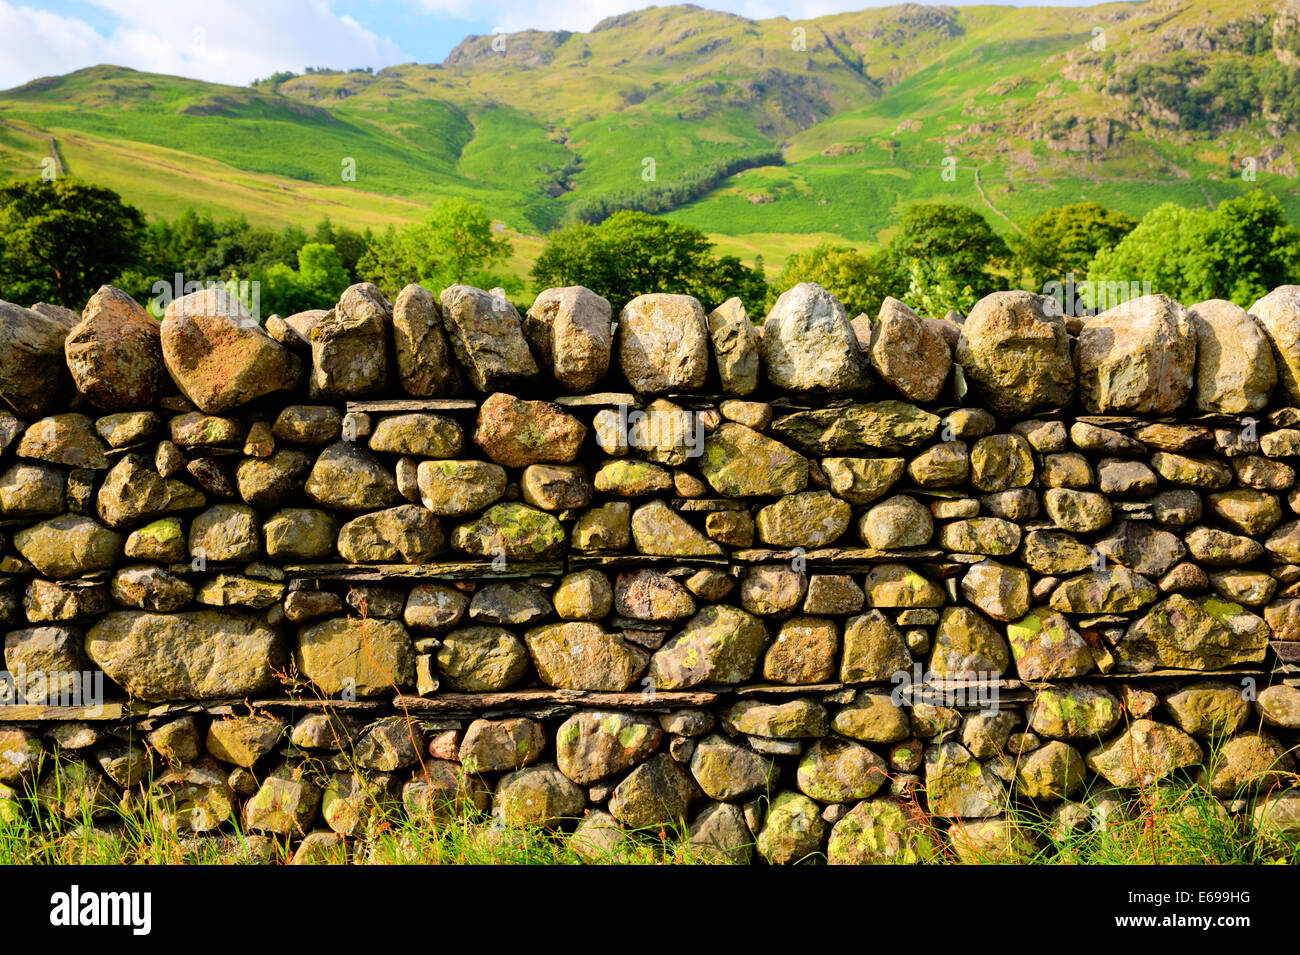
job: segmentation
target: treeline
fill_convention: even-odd
[[[582,284],[608,299],[616,312],[636,295],[657,291],[694,295],[710,310],[732,296],[741,298],[753,320],[760,321],[780,292],[800,282],[817,282],[835,294],[852,314],[876,315],[885,296],[898,297],[925,314],[967,313],[980,296],[1013,287],[1051,294],[1071,288],[1068,311],[1076,316],[1104,306],[1094,289],[1134,294],[1163,293],[1187,304],[1218,297],[1246,306],[1270,290],[1300,277],[1300,231],[1289,223],[1276,196],[1258,190],[1209,210],[1165,203],[1138,219],[1091,202],[1055,207],[1020,223],[1020,231],[1004,239],[976,209],[953,203],[918,203],[905,211],[889,244],[872,250],[828,242],[790,257],[771,283],[760,260],[750,267],[735,256],[721,254],[701,230],[643,212],[622,209],[596,225],[578,221],[550,234],[529,275],[535,288]],[[0,188],[0,298],[26,305],[44,301],[79,309],[101,283],[112,283],[147,302],[156,283],[245,281],[259,283],[261,317],[332,306],[343,289],[356,281],[374,281],[391,294],[413,281],[436,291],[455,282],[502,289],[522,308],[531,302],[523,277],[505,267],[515,252],[482,206],[460,199],[438,200],[423,220],[377,233],[347,229],[323,220],[310,230],[295,226],[274,230],[190,210],[175,220],[151,222],[109,190],[68,180],[16,182]]]
[[[768,150],[752,154],[729,157],[700,165],[684,176],[669,183],[651,182],[636,190],[625,190],[577,200],[570,205],[565,215],[565,222],[598,225],[617,212],[632,211],[654,214],[666,212],[699,198],[725,179],[741,171],[761,166],[784,164],[784,158],[779,150]]]

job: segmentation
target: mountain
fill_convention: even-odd
[[[108,185],[150,213],[173,216],[189,204],[266,223],[310,222],[327,213],[335,222],[375,227],[416,218],[431,199],[448,194],[475,199],[518,234],[541,235],[585,203],[614,194],[635,197],[727,162],[727,169],[765,162],[675,195],[669,216],[714,234],[724,249],[775,260],[824,236],[862,245],[886,240],[901,211],[914,200],[960,201],[980,208],[1000,230],[1046,207],[1087,198],[1137,215],[1165,200],[1209,206],[1254,187],[1276,192],[1293,215],[1300,214],[1300,0],[1271,1],[1256,9],[1223,0],[1152,0],[1087,7],[933,7],[908,4],[806,20],[753,20],[688,5],[652,8],[605,19],[588,33],[535,31],[463,40],[441,64],[394,66],[375,73],[311,72],[238,88],[102,65],[0,92],[0,177],[31,176],[53,149],[70,174]]]

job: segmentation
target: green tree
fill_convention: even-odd
[[[914,261],[922,285],[954,283],[957,288],[970,287],[978,298],[996,289],[1002,284],[992,270],[1009,260],[1010,252],[1005,242],[979,213],[963,205],[936,203],[924,203],[911,206],[901,220],[899,230],[889,245],[887,262],[898,277],[912,275]]]
[[[42,300],[79,310],[101,284],[113,282],[122,272],[136,265],[142,256],[145,220],[140,211],[122,202],[118,194],[105,188],[64,179],[18,181],[0,188],[0,297],[26,304]]]
[[[1086,276],[1089,265],[1101,250],[1115,245],[1137,226],[1138,220],[1118,211],[1107,209],[1094,201],[1051,208],[1040,215],[1027,219],[1023,224],[1023,233],[1012,237],[1009,242],[1012,251],[1016,275],[1026,289],[1039,292],[1047,281],[1064,281],[1071,272],[1079,281]]]
[[[823,286],[843,303],[851,317],[864,312],[874,319],[885,296],[899,293],[897,278],[884,253],[867,254],[850,248],[823,242],[812,249],[789,257],[772,290],[772,298],[800,282],[814,282]]]
[[[390,226],[383,235],[373,240],[357,265],[359,275],[387,289],[398,289],[416,281],[436,291],[450,284],[471,284],[487,287],[500,284],[508,288],[520,285],[518,281],[492,273],[488,269],[512,255],[514,249],[507,238],[495,234],[491,218],[482,206],[463,199],[443,199],[434,203],[428,216],[421,222],[398,228]]]
[[[296,271],[281,263],[274,263],[261,274],[259,294],[262,314],[268,315],[274,312],[284,316],[315,308],[330,308],[336,303],[341,293],[350,283],[350,277],[333,245],[307,242],[298,252],[299,267]]]
[[[1276,196],[1254,191],[1247,196],[1223,202],[1216,210],[1188,209],[1168,202],[1148,212],[1134,229],[1113,248],[1101,250],[1089,268],[1089,278],[1095,282],[1121,283],[1127,286],[1149,284],[1151,292],[1166,294],[1187,304],[1213,298],[1225,298],[1245,307],[1274,287],[1289,282],[1295,273],[1300,245],[1300,233],[1288,224]]]
[[[709,310],[732,296],[739,296],[752,316],[764,307],[767,287],[760,270],[747,268],[736,257],[715,258],[712,244],[702,231],[645,213],[624,210],[615,213],[596,227],[582,222],[552,232],[531,273],[539,286],[583,285],[608,299],[616,311],[637,295],[660,292],[694,295]]]

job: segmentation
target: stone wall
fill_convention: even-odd
[[[1104,825],[1152,781],[1203,786],[1250,825],[1295,825],[1298,801],[1285,793],[1300,712],[1291,663],[1300,657],[1300,500],[1291,462],[1300,446],[1300,287],[1279,288],[1250,308],[1145,297],[1082,323],[1029,292],[994,293],[960,323],[921,317],[891,298],[876,319],[854,317],[816,284],[787,290],[760,328],[734,299],[708,314],[688,296],[642,295],[618,314],[586,288],[548,289],[522,318],[504,297],[468,287],[403,289],[391,304],[375,286],[357,285],[333,309],[258,322],[220,290],[175,300],[160,325],[123,293],[104,287],[83,312],[0,304],[0,487],[6,704],[0,708],[0,814],[101,808],[151,797],[180,828],[214,837],[235,827],[364,856],[381,811],[436,821],[464,802],[504,822],[575,826],[593,857],[628,831],[685,824],[698,851],[723,859],[786,863],[823,852],[836,863],[1016,855],[1033,837],[1010,821],[1034,809],[1065,830]]]

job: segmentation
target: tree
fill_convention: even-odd
[[[427,217],[422,222],[398,228],[390,226],[383,235],[372,241],[356,267],[361,276],[385,288],[399,289],[415,281],[437,290],[452,284],[472,284],[486,287],[498,284],[518,286],[518,282],[489,272],[488,268],[513,254],[513,248],[509,240],[494,233],[492,221],[483,206],[461,199],[443,199],[433,204]]]
[[[732,296],[740,296],[751,315],[763,307],[767,288],[761,272],[747,267],[734,257],[715,258],[711,241],[697,229],[641,212],[618,211],[596,227],[581,222],[552,232],[531,273],[539,286],[583,285],[608,299],[616,311],[637,295],[660,292],[694,295],[709,310]]]
[[[330,308],[336,303],[343,290],[347,288],[351,280],[334,246],[320,243],[307,243],[298,252],[299,269],[295,270],[277,262],[261,273],[259,294],[262,314],[268,315],[273,312],[284,316],[315,308]]]
[[[867,254],[850,248],[823,242],[813,249],[793,255],[788,259],[772,290],[772,297],[801,282],[814,282],[823,286],[843,303],[851,317],[864,312],[874,319],[885,296],[899,293],[895,274],[888,264],[884,253]]]
[[[42,300],[79,310],[100,285],[112,282],[125,270],[137,264],[142,256],[145,219],[140,211],[124,203],[116,192],[104,188],[63,179],[18,181],[0,188],[0,297],[28,304]]]
[[[1045,283],[1052,281],[1064,282],[1069,274],[1083,280],[1091,262],[1102,249],[1113,247],[1138,225],[1138,220],[1118,211],[1109,210],[1094,201],[1052,208],[1023,222],[1023,234],[1011,237],[1010,244],[1014,258],[1016,275],[1030,291],[1041,291]]]
[[[1281,205],[1275,197],[1258,191],[1223,203],[1214,211],[1184,208],[1168,202],[1150,211],[1114,248],[1100,251],[1089,268],[1089,279],[1096,283],[1114,283],[1165,294],[1187,304],[1214,298],[1226,298],[1246,307],[1275,286],[1287,283],[1294,274],[1300,249],[1300,232],[1286,223]]]
[[[899,231],[889,245],[887,261],[898,277],[912,275],[912,262],[916,261],[921,284],[954,283],[957,288],[970,287],[977,298],[994,290],[1001,284],[990,270],[1008,260],[1010,252],[1006,244],[979,213],[963,205],[935,203],[927,203],[910,206],[901,221]]]

